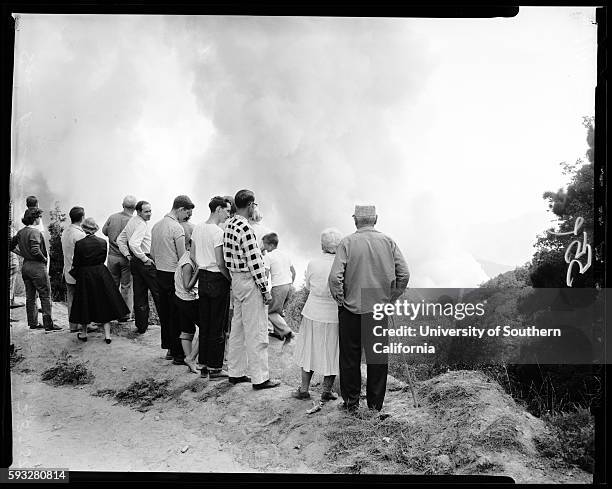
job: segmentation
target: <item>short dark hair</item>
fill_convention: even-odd
[[[36,196],[28,196],[26,199],[26,207],[29,208],[33,208],[38,207],[38,200]]]
[[[236,213],[236,206],[234,202],[234,198],[231,196],[224,196],[223,198],[228,200],[230,202],[231,206],[230,214],[232,214],[232,215]]]
[[[267,234],[262,237],[262,241],[268,244],[271,244],[277,247],[279,242],[278,236],[276,233],[272,232]]]
[[[217,207],[221,206],[223,208],[227,207],[229,203],[231,207],[231,202],[226,198],[219,196],[214,196],[210,201],[208,205],[209,208],[211,212],[215,212],[217,208]]]
[[[69,214],[72,223],[80,222],[83,218],[85,214],[85,212],[83,207],[75,206],[70,210]]]
[[[255,196],[253,192],[247,189],[244,189],[237,192],[234,199],[235,205],[237,209],[245,208],[249,205],[255,201]]]
[[[36,207],[31,207],[33,208],[29,208],[25,211],[24,216],[22,219],[22,223],[27,226],[28,225],[32,225],[36,219],[40,217],[42,214],[42,210]]]
[[[147,201],[143,200],[139,201],[138,201],[135,207],[135,210],[138,212],[142,212],[142,207],[145,205],[149,205],[151,204]]]
[[[189,209],[193,209],[195,206],[189,197],[185,195],[178,195],[174,200],[172,210],[178,209],[182,207],[189,210]]]

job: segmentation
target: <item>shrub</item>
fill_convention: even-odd
[[[285,311],[285,318],[289,326],[295,331],[299,331],[299,327],[302,319],[301,313],[308,297],[309,291],[304,287],[297,291],[292,286]]]
[[[551,433],[535,438],[536,446],[542,455],[552,459],[561,459],[567,463],[579,466],[583,470],[592,473],[594,468],[594,421],[588,410],[584,408],[579,408],[575,411],[542,416],[549,428]]]
[[[66,214],[62,211],[58,202],[55,202],[55,208],[49,211],[50,219],[48,227],[50,237],[49,248],[49,276],[51,287],[51,297],[53,301],[66,301],[66,286],[63,274],[64,261],[63,258],[63,252],[61,240],[63,229],[63,224],[66,220]]]

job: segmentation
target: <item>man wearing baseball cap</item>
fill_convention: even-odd
[[[399,248],[392,238],[374,229],[378,217],[374,205],[356,205],[353,217],[356,228],[356,232],[344,238],[337,248],[335,257],[329,276],[329,289],[339,307],[339,366],[341,394],[344,401],[339,408],[354,412],[358,408],[361,386],[361,373],[360,369],[361,349],[365,348],[367,368],[367,404],[370,409],[381,411],[386,390],[388,366],[387,355],[375,354],[372,347],[375,338],[373,334],[374,327],[382,322],[373,320],[373,304],[393,302],[403,293],[407,286],[410,274],[407,265]]]

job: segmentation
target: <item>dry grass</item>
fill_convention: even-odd
[[[168,389],[169,380],[158,381],[152,378],[148,378],[143,380],[134,382],[124,389],[119,391],[112,389],[103,389],[96,392],[97,396],[112,396],[121,404],[134,406],[139,410],[145,410],[153,405],[153,401],[166,398],[173,396],[173,392]]]
[[[85,363],[72,361],[71,356],[65,348],[60,354],[54,366],[44,371],[41,375],[42,381],[49,381],[54,385],[64,385],[69,384],[76,385],[90,383],[94,380],[94,375],[88,371]]]
[[[24,356],[17,350],[11,352],[10,357],[10,369],[13,370],[18,363],[24,360]]]
[[[524,448],[519,439],[519,433],[516,424],[516,420],[508,416],[501,416],[485,428],[480,435],[477,440],[481,445],[494,451],[499,452],[510,449],[514,449],[520,451]]]

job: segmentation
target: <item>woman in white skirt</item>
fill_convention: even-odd
[[[301,385],[291,396],[300,399],[310,399],[309,388],[311,379],[314,372],[324,376],[323,389],[321,400],[326,401],[337,399],[337,395],[331,391],[335,377],[339,372],[338,306],[330,293],[328,285],[328,279],[331,267],[334,260],[336,249],[343,236],[338,230],[329,228],[323,231],[321,237],[322,255],[308,263],[305,276],[305,286],[309,291],[309,295],[302,311],[302,319],[294,353],[294,362],[302,368],[301,377]]]

